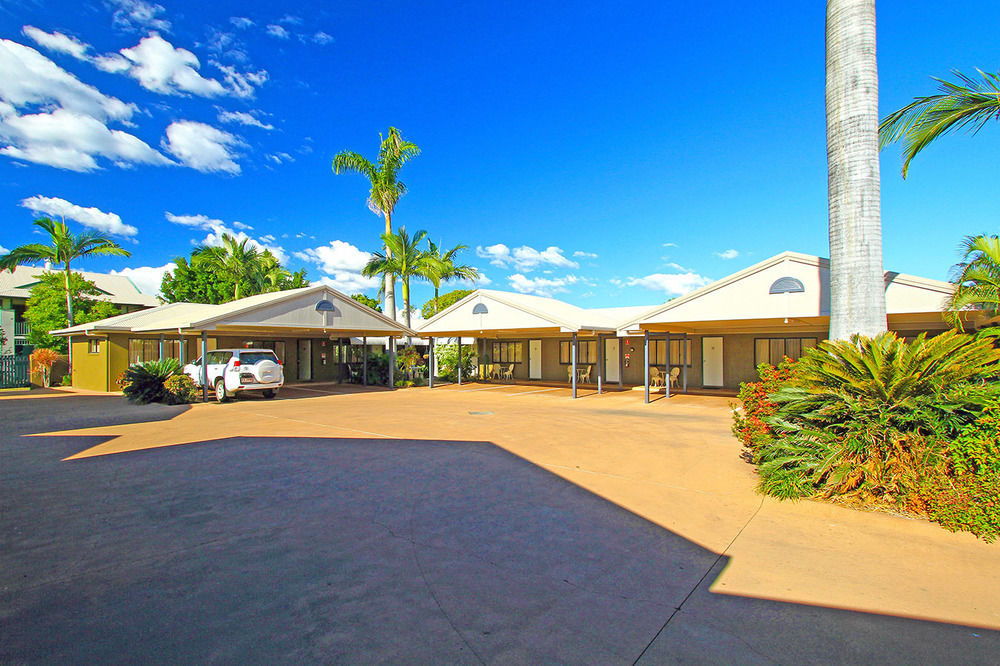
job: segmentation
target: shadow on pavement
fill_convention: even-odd
[[[709,588],[728,560],[488,443],[336,438],[232,438],[59,463],[63,450],[91,447],[91,437],[35,438],[33,447],[13,446],[9,432],[0,435],[3,492],[0,532],[6,537],[0,554],[1,662],[211,661],[244,662],[545,662],[632,663],[641,655],[650,663],[685,661],[758,663],[899,662],[995,663],[1000,633],[959,626],[710,593]]]

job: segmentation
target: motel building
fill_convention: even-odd
[[[652,306],[587,309],[555,299],[481,288],[427,321],[417,332],[325,285],[254,296],[220,305],[174,303],[51,332],[69,337],[74,351],[73,386],[98,391],[119,391],[116,381],[130,363],[172,357],[187,363],[217,348],[272,348],[284,365],[286,382],[367,382],[366,360],[388,340],[390,354],[400,338],[429,343],[431,368],[436,344],[470,340],[478,360],[475,381],[570,387],[575,398],[580,388],[599,391],[640,390],[649,395],[688,392],[734,394],[741,382],[757,380],[756,366],[762,363],[777,363],[785,356],[795,359],[826,337],[829,326],[829,261],[815,256],[785,252],[668,302]],[[886,271],[885,288],[889,329],[907,337],[948,330],[942,314],[953,287],[950,283]],[[971,312],[965,326],[970,331],[990,324],[983,312]],[[431,372],[430,386],[439,385]]]
[[[367,362],[371,352],[383,346],[367,344],[369,336],[392,340],[417,333],[324,284],[302,288],[253,296],[222,304],[173,303],[51,332],[70,338],[73,352],[73,385],[86,390],[118,392],[117,380],[130,364],[170,357],[187,364],[217,349],[248,348],[273,349],[283,365],[286,383],[352,381],[367,382]]]
[[[698,392],[734,394],[741,382],[758,380],[756,368],[761,363],[778,364],[786,355],[793,360],[828,336],[830,311],[829,260],[787,251],[656,307],[585,309],[555,299],[480,289],[426,322],[419,330],[422,337],[475,337],[481,377],[490,381],[568,385],[603,391],[635,388],[649,393]],[[886,271],[885,282],[888,328],[908,338],[923,332],[938,333],[950,328],[941,315],[953,288],[950,283]],[[965,329],[971,330],[988,324],[982,313],[971,313]]]

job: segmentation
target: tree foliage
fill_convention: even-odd
[[[435,312],[440,311],[441,307],[437,303],[441,283],[454,279],[476,280],[480,276],[479,272],[474,266],[456,263],[456,257],[458,253],[465,250],[467,246],[460,244],[448,250],[444,251],[428,237],[428,269],[426,277],[434,287]]]
[[[973,135],[991,120],[1000,116],[1000,73],[986,73],[977,69],[983,80],[977,80],[958,71],[952,72],[959,81],[953,82],[935,78],[939,85],[939,94],[914,98],[914,101],[882,119],[879,128],[880,148],[903,139],[903,155],[902,177],[906,178],[910,162],[915,156],[936,139],[953,131],[966,128]]]
[[[268,250],[262,250],[250,244],[247,239],[240,241],[227,234],[223,234],[221,247],[199,247],[193,251],[190,260],[180,256],[174,259],[175,269],[165,274],[161,283],[161,297],[166,303],[185,302],[218,304],[253,295],[309,286],[304,268],[293,273],[282,267],[275,256]]]
[[[378,300],[370,297],[361,293],[351,294],[351,298],[359,303],[368,307],[378,312],[382,312],[382,307]]]
[[[443,294],[435,299],[433,298],[424,303],[421,309],[422,316],[425,320],[429,319],[439,312],[444,310],[474,292],[473,290],[457,289]]]
[[[963,260],[953,268],[954,275],[952,281],[956,288],[953,296],[949,299],[947,317],[953,323],[961,329],[963,315],[971,309],[985,311],[994,315],[1000,314],[1000,236],[979,235],[966,237],[962,242]]]
[[[32,287],[30,296],[26,304],[24,319],[30,324],[29,342],[37,347],[53,349],[63,353],[67,353],[68,345],[66,339],[49,335],[49,331],[65,328],[69,325],[66,307],[65,276],[59,273],[47,272],[39,276],[39,282]],[[70,279],[70,287],[73,294],[72,303],[77,325],[117,315],[121,313],[117,306],[99,297],[107,295],[99,289],[94,282],[85,279],[78,273],[72,272]]]
[[[386,249],[385,253],[375,252],[362,270],[362,274],[368,277],[377,276],[387,276],[393,278],[400,278],[404,301],[404,313],[406,326],[410,326],[411,320],[410,291],[410,280],[415,277],[426,278],[432,269],[430,260],[426,253],[419,249],[419,244],[426,236],[426,231],[420,230],[410,236],[404,227],[400,227],[395,233],[380,235]]]

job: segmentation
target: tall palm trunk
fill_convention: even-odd
[[[395,321],[397,317],[395,303],[395,277],[388,273],[384,276],[385,308],[386,312],[385,314]],[[385,233],[390,236],[392,232],[391,225],[391,215],[385,212]],[[386,257],[392,257],[390,247],[385,246]]]
[[[70,288],[71,281],[70,262],[66,260],[64,271],[64,278],[66,295],[67,311],[67,327],[72,327],[74,324],[74,317],[72,300],[72,296]],[[68,352],[67,356],[68,360],[68,367],[71,375],[73,366],[72,359],[72,335],[68,339]]]
[[[873,336],[887,329],[880,218],[880,180],[878,150],[878,84],[876,50],[875,0],[828,0],[826,30],[826,119],[827,123],[831,315],[829,336],[831,340],[847,339],[854,334]]]

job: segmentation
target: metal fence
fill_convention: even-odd
[[[5,388],[18,388],[30,386],[30,357],[26,355],[5,355],[0,357],[0,389]]]

